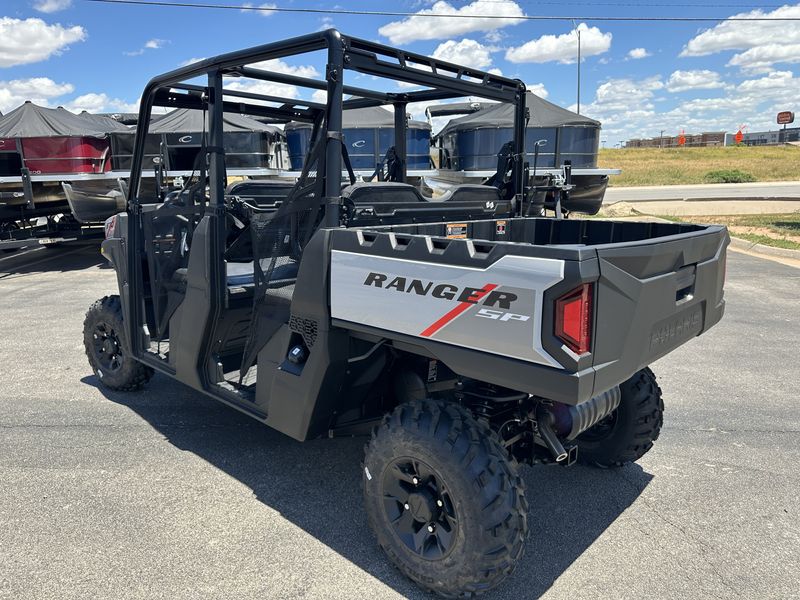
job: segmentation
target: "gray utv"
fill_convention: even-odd
[[[570,192],[569,174],[545,190],[534,186],[524,142],[525,86],[519,81],[358,39],[330,30],[204,60],[153,79],[143,92],[126,211],[108,220],[102,250],[117,272],[118,293],[97,301],[86,315],[84,338],[91,368],[105,387],[135,391],[159,371],[300,441],[327,436],[370,435],[362,468],[367,519],[389,560],[421,586],[447,597],[468,597],[493,588],[513,571],[523,554],[529,513],[519,463],[589,464],[612,468],[643,457],[660,433],[664,405],[650,363],[712,327],[722,316],[727,231],[719,226],[564,219],[558,201]],[[474,96],[515,106],[515,139],[486,185],[459,185],[435,200],[408,183],[405,155],[408,104]],[[314,128],[303,168],[294,178],[227,181],[224,113],[245,114],[277,123],[308,122]],[[203,111],[208,127],[192,173],[169,173],[159,159],[145,164],[145,136],[154,106]],[[394,109],[394,146],[373,174],[352,171],[342,130],[342,110],[380,106]],[[316,52],[327,62],[324,82],[247,65]],[[327,91],[326,103],[256,94],[224,83],[243,78]],[[348,71],[419,86],[417,91],[386,92],[344,85]]]

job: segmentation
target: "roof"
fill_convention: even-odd
[[[63,136],[86,137],[102,137],[112,130],[109,125],[104,125],[74,114],[60,107],[56,109],[41,107],[27,100],[24,104],[0,118],[0,137],[50,137]]]
[[[109,132],[116,131],[130,131],[129,128],[120,122],[107,116],[97,114],[93,114],[83,110],[78,116],[100,127]]]
[[[202,111],[190,109],[178,109],[168,113],[153,123],[152,119],[149,129],[149,133],[192,133],[204,131],[208,131],[208,117],[207,112],[204,120]],[[223,131],[228,132],[260,132],[281,133],[277,127],[259,122],[246,116],[234,113],[223,113]]]
[[[526,105],[530,112],[529,128],[572,126],[587,126],[600,127],[600,122],[570,111],[537,96],[530,92],[526,92]],[[484,128],[498,128],[513,127],[515,108],[512,104],[504,103],[493,105],[468,115],[451,120],[442,130],[439,135],[454,131]]]
[[[343,110],[343,127],[348,129],[369,128],[394,127],[394,113],[380,106]],[[408,124],[408,128],[421,129],[429,129],[432,127],[426,122],[409,119]],[[286,124],[286,130],[298,128],[311,128],[313,124],[300,122],[291,122]]]

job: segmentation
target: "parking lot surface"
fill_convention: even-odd
[[[362,511],[360,464],[364,439],[321,440],[300,444],[158,374],[142,392],[125,394],[101,390],[83,355],[81,328],[84,313],[92,301],[115,290],[115,277],[94,246],[65,246],[0,259],[0,598],[428,598],[389,565],[374,541]],[[665,426],[654,449],[639,464],[606,471],[582,467],[525,469],[532,533],[519,570],[486,599],[709,598],[798,598],[800,565],[800,351],[800,269],[730,252],[726,288],[727,314],[719,326],[652,365],[666,397]]]

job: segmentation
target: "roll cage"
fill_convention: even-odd
[[[152,303],[162,302],[161,315],[152,316],[153,307],[142,302],[148,284],[161,277],[154,257],[152,197],[142,193],[142,173],[148,129],[154,107],[201,110],[208,114],[206,140],[201,149],[200,182],[202,202],[157,211],[161,218],[194,219],[204,244],[204,309],[198,313],[198,322],[206,322],[205,330],[183,334],[191,363],[174,365],[178,377],[200,389],[208,390],[212,380],[204,366],[211,353],[204,349],[213,342],[216,318],[226,310],[226,266],[222,258],[226,247],[226,172],[222,117],[227,111],[259,117],[278,123],[301,121],[315,125],[305,166],[295,186],[278,211],[251,225],[263,227],[262,250],[254,249],[256,297],[269,297],[268,288],[280,266],[274,256],[289,253],[299,262],[298,252],[281,247],[291,220],[292,243],[308,241],[315,228],[341,226],[343,165],[354,179],[343,141],[342,110],[389,105],[394,106],[394,150],[399,160],[395,181],[406,181],[406,111],[408,104],[473,96],[516,105],[513,148],[508,161],[510,176],[505,187],[519,212],[524,192],[524,132],[526,124],[525,87],[523,82],[349,36],[332,29],[210,58],[153,78],[143,90],[130,177],[127,211],[130,218],[125,276],[119,283],[127,288],[123,303],[131,352],[143,362],[161,370],[174,370],[148,351],[150,334],[143,324],[156,322],[155,339],[162,337],[159,322],[167,320],[175,306],[169,307],[171,291],[151,289]],[[321,51],[327,54],[325,81],[251,66],[266,61],[304,55]],[[326,104],[224,87],[232,77],[326,91]],[[412,84],[424,89],[389,93],[345,84],[346,71]],[[258,326],[255,306],[252,328],[262,340],[273,335],[268,316]],[[246,373],[256,351],[251,332],[241,372]],[[200,272],[199,253],[191,262],[190,271]],[[300,218],[305,220],[303,235],[295,236]],[[273,256],[268,265],[261,259]],[[148,263],[148,277],[142,276]]]

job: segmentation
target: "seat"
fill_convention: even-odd
[[[246,180],[233,183],[226,190],[226,195],[239,197],[246,202],[253,204],[261,208],[271,208],[277,210],[295,186],[295,183],[290,181],[270,180]]]
[[[496,202],[500,201],[499,190],[493,186],[474,184],[463,184],[450,189],[441,196],[433,201],[438,202],[472,202],[477,203]]]
[[[254,264],[252,260],[249,262],[226,262],[226,279],[228,288],[245,289],[253,287],[255,283]],[[296,261],[291,261],[284,264],[276,264],[272,271],[272,275],[269,288],[280,288],[294,284],[297,277],[299,265]],[[173,281],[185,289],[187,277],[187,268],[181,268],[176,270],[173,276]],[[264,269],[268,268],[268,263],[265,259]]]
[[[363,182],[346,186],[342,191],[342,197],[351,201],[356,205],[385,204],[397,204],[421,202],[425,202],[425,199],[417,188],[409,184],[392,182]]]

